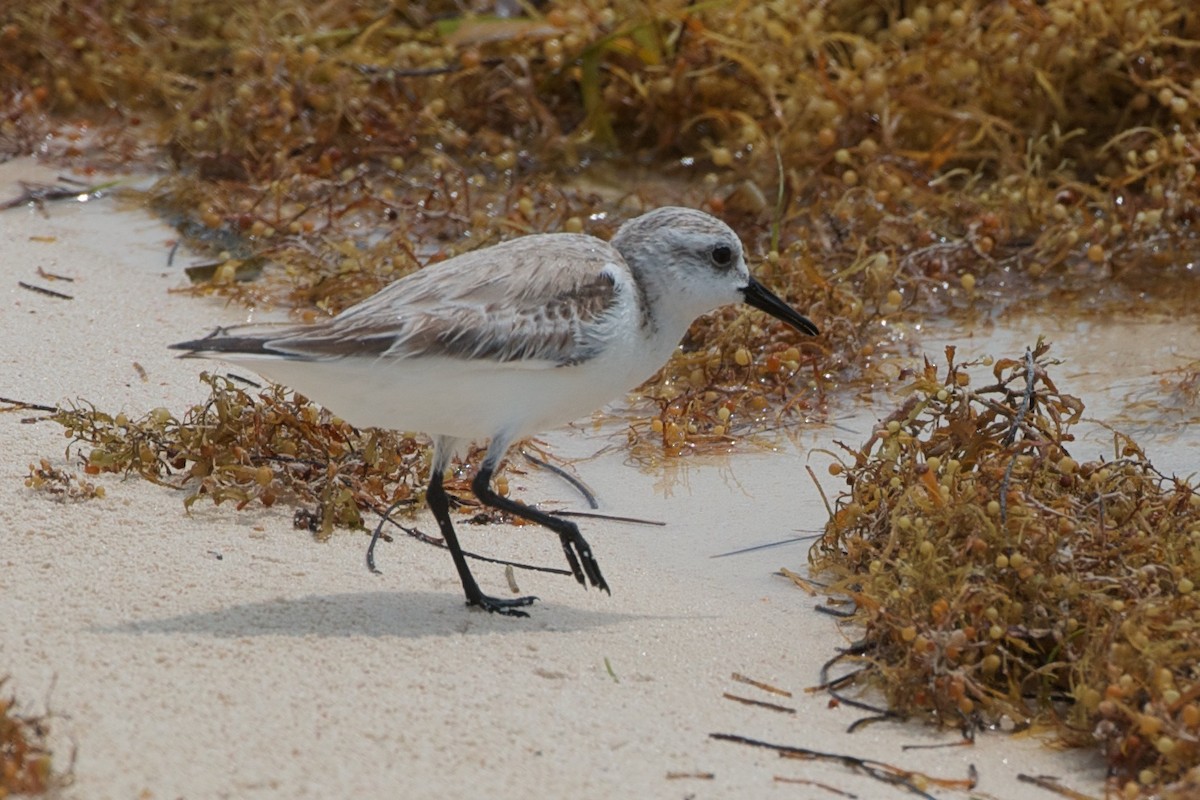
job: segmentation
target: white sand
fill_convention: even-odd
[[[711,732],[730,732],[779,743],[869,757],[956,779],[976,764],[982,790],[1004,798],[1036,794],[1016,773],[1057,774],[1075,788],[1099,794],[1103,766],[1091,753],[1060,754],[1031,741],[984,734],[974,747],[901,752],[901,745],[956,739],[918,725],[880,724],[846,734],[858,711],[829,708],[827,695],[804,693],[843,638],[830,618],[813,612],[814,600],[771,573],[781,565],[803,570],[803,545],[712,561],[710,555],[819,528],[825,519],[802,452],[780,452],[666,466],[648,473],[626,464],[620,449],[578,466],[608,512],[670,521],[660,529],[589,520],[582,523],[614,592],[609,598],[564,577],[517,572],[521,588],[542,598],[525,621],[465,609],[449,554],[403,537],[377,550],[382,577],[364,567],[365,534],[340,532],[323,545],[292,528],[289,507],[237,511],[200,502],[185,515],[182,494],[135,479],[102,478],[106,499],[60,505],[22,486],[28,465],[44,455],[64,466],[62,430],[52,423],[23,424],[32,411],[0,414],[0,666],[26,711],[52,710],[60,765],[77,753],[70,796],[84,798],[200,798],[401,797],[405,798],[832,797],[826,790],[774,782],[774,776],[815,779],[866,798],[911,796],[828,764],[781,760],[771,753],[709,739]],[[205,363],[175,360],[166,345],[246,317],[245,310],[167,292],[185,284],[181,266],[165,266],[172,231],[139,212],[120,212],[104,200],[1,212],[0,396],[51,404],[82,398],[135,416],[160,405],[179,413],[207,395],[196,377]],[[535,528],[461,526],[466,548],[560,567],[561,553],[552,535]],[[533,473],[512,479],[516,497],[581,508],[571,490],[552,476]],[[549,437],[559,455],[589,455],[614,441],[581,430]],[[869,422],[811,431],[805,449],[865,438]],[[22,161],[0,166],[0,198],[13,194],[17,177],[54,175]],[[796,692],[785,700],[730,680],[735,671]],[[724,691],[795,707],[791,715],[741,705],[721,697]],[[507,592],[501,567],[475,565],[485,591]],[[69,302],[19,289],[19,279],[71,293]],[[74,277],[74,283],[46,284],[37,268]],[[672,772],[712,772],[713,779],[669,777]]]

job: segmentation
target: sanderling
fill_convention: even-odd
[[[537,432],[577,419],[642,384],[666,362],[695,318],[725,304],[745,302],[812,336],[819,329],[749,275],[740,240],[727,225],[702,211],[665,206],[624,223],[609,243],[587,235],[566,233],[531,235],[469,252],[408,275],[325,322],[244,335],[222,328],[205,338],[171,345],[189,357],[217,358],[241,365],[308,396],[354,425],[417,431],[431,435],[434,447],[427,500],[458,570],[468,605],[518,617],[536,597],[500,598],[484,595],[470,571],[451,522],[442,478],[456,449],[470,440],[491,439],[471,489],[485,504],[538,523],[558,534],[572,573],[580,583],[610,591],[589,546],[574,523],[500,495],[491,488],[491,478],[511,444]]]

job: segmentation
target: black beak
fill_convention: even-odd
[[[763,311],[804,333],[815,336],[820,334],[815,324],[789,306],[773,293],[752,277],[748,285],[741,290],[748,305]]]

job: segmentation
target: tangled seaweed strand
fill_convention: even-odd
[[[1128,796],[1154,792],[1182,799],[1200,783],[1200,592],[1200,495],[1193,483],[1159,473],[1132,439],[1114,432],[1114,459],[1078,463],[1067,451],[1071,427],[1083,415],[1083,402],[1058,390],[1049,374],[1048,345],[1040,343],[1022,359],[1000,359],[993,364],[994,384],[972,389],[967,369],[981,362],[957,364],[950,346],[944,376],[927,361],[923,374],[908,387],[908,399],[879,425],[862,448],[844,447],[850,458],[830,468],[849,484],[811,557],[814,569],[836,577],[830,592],[851,597],[866,635],[845,660],[859,665],[854,683],[880,688],[895,712],[920,715],[969,730],[988,725],[1051,726],[1070,745],[1099,745]]]
[[[15,714],[11,699],[0,697],[0,800],[14,794],[29,796],[46,793],[54,782],[51,764],[51,754],[45,743],[46,732],[45,719]],[[0,676],[0,690],[9,678]]]
[[[325,537],[335,526],[362,527],[362,510],[381,509],[398,501],[417,500],[418,475],[426,468],[427,448],[411,437],[374,429],[361,432],[282,387],[272,386],[252,396],[228,378],[203,372],[200,379],[210,387],[210,399],[192,408],[179,420],[164,408],[155,409],[136,420],[99,411],[87,404],[60,411],[52,416],[74,443],[90,446],[85,458],[85,473],[135,473],[160,485],[192,490],[184,502],[188,508],[204,496],[218,505],[229,500],[242,509],[256,500],[269,507],[281,498],[316,509],[297,511],[297,524]]]
[[[105,497],[105,490],[91,482],[53,466],[48,459],[42,458],[37,465],[29,465],[29,475],[25,481],[25,486],[39,492],[59,502],[76,502]]]

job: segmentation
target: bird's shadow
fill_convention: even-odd
[[[529,608],[530,618],[512,618],[466,607],[460,598],[426,591],[401,593],[376,591],[317,595],[229,605],[216,610],[145,620],[136,620],[97,629],[98,632],[128,634],[189,634],[228,638],[259,636],[381,637],[417,638],[469,634],[501,634],[510,632],[586,630],[635,618],[628,614],[589,610],[538,602]]]

